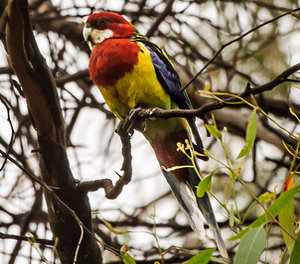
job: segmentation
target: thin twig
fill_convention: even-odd
[[[287,15],[300,11],[300,8],[296,8],[296,9],[291,10],[284,13],[257,26],[251,29],[244,33],[240,36],[224,44],[215,54],[202,68],[182,89],[182,91],[183,91],[198,78],[201,73],[212,63],[225,48],[234,43],[241,40],[242,39],[248,35],[254,32],[262,27],[271,23]]]
[[[155,21],[146,34],[147,37],[150,37],[157,29],[164,19],[168,16],[172,9],[173,3],[176,1],[174,0],[169,0],[164,10],[161,14]]]
[[[32,242],[41,244],[46,245],[52,246],[54,245],[54,241],[52,240],[38,238],[30,236],[22,236],[11,234],[7,234],[0,232],[0,238],[3,239],[9,239],[26,241],[32,243]]]
[[[0,101],[2,102],[6,109],[7,113],[7,119],[10,126],[11,131],[11,135],[9,144],[7,150],[5,157],[4,155],[4,160],[0,168],[0,171],[2,171],[6,163],[8,158],[7,158],[12,148],[12,146],[14,141],[15,133],[14,129],[10,115],[10,110],[5,98],[1,95],[0,96]]]
[[[247,89],[242,94],[238,95],[233,94],[232,97],[226,98],[221,101],[214,102],[208,103],[199,108],[195,109],[190,109],[186,110],[180,109],[176,109],[166,110],[158,108],[148,109],[141,109],[138,114],[141,119],[145,119],[151,117],[163,118],[182,117],[201,117],[206,114],[214,110],[220,109],[224,107],[229,106],[233,103],[238,103],[240,98],[246,98],[252,95],[256,95],[271,90],[280,84],[287,81],[287,77],[296,72],[300,69],[300,63],[299,63],[289,68],[283,72],[271,81],[265,84],[251,89],[251,88]]]
[[[118,181],[114,185],[110,179],[104,179],[92,181],[87,181],[79,183],[76,189],[83,192],[89,192],[96,191],[101,188],[103,188],[108,199],[114,199],[118,197],[122,190],[124,186],[130,182],[132,174],[132,161],[131,148],[130,137],[126,131],[122,130],[117,130],[119,135],[122,143],[122,147],[123,163],[121,169],[124,173],[121,175],[117,173],[119,177]]]
[[[94,239],[100,244],[104,247],[109,250],[113,253],[117,255],[120,254],[115,250],[108,245],[104,244],[104,242],[97,239],[91,231],[84,224],[79,218],[73,209],[71,208],[63,201],[60,198],[55,192],[52,187],[48,186],[44,181],[30,172],[16,161],[15,159],[8,155],[7,158],[10,161],[14,164],[27,175],[31,179],[41,185],[57,202],[62,208],[63,209],[67,210],[67,211],[74,219],[78,225],[78,226],[83,228],[86,233]],[[1,154],[3,156],[7,154],[1,150],[0,151],[0,156]]]

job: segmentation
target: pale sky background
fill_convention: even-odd
[[[87,109],[80,113],[79,121],[75,127],[71,138],[74,145],[83,145],[75,152],[83,164],[81,172],[76,171],[76,160],[72,149],[68,150],[71,165],[76,179],[80,174],[84,180],[90,180],[104,178],[118,179],[114,171],[119,171],[122,162],[121,147],[118,136],[114,135],[109,150],[104,150],[111,135],[113,124],[105,120],[105,116],[95,110]],[[145,204],[161,194],[165,193],[169,188],[164,178],[159,172],[159,167],[153,152],[140,134],[136,131],[132,139],[133,151],[133,178],[131,183],[125,187],[118,199],[112,201],[105,198],[102,189],[89,195],[92,208],[100,212],[100,216],[108,220],[120,217],[119,212],[110,210],[114,208],[122,208],[126,213],[131,214],[134,208]],[[150,221],[151,215],[155,214],[155,221],[159,222],[169,219],[177,209],[176,200],[167,199],[154,206],[144,215]],[[290,66],[300,61],[300,34],[294,34],[282,39],[282,50],[290,54]],[[141,248],[149,248],[155,244],[154,237],[139,229],[139,232],[130,233],[132,241],[136,241]],[[206,4],[202,10],[191,9],[190,12],[199,13],[217,23],[219,18],[217,13],[212,4]],[[0,204],[4,204],[11,210],[23,211],[27,209],[31,203],[30,199],[21,200],[17,205],[8,204],[0,197]],[[106,2],[106,8],[110,7],[114,10],[119,11],[123,1],[115,0],[113,1],[87,1],[100,7]],[[4,107],[0,104],[0,123],[1,131],[9,137],[9,127],[6,121],[6,112]],[[280,152],[274,147],[266,143],[259,143],[258,148],[261,153],[272,153],[273,157],[279,157]],[[66,48],[75,52],[81,69],[87,69],[88,59],[85,54],[79,54],[71,45]],[[232,156],[237,156],[243,144],[240,138],[236,137],[227,143],[235,147],[231,150],[236,153]],[[42,37],[38,37],[38,46],[46,57],[48,48],[46,42]],[[176,244],[181,245],[181,241],[177,239],[161,240],[161,246],[167,247]],[[292,87],[290,99],[294,101],[300,101],[300,90]],[[76,88],[74,84],[70,83],[64,86],[80,98],[81,91]],[[213,162],[207,163],[201,162],[201,170],[211,170],[217,165]],[[287,17],[280,20],[281,29],[288,29],[291,18]],[[5,53],[3,47],[0,47],[0,67],[6,65]],[[210,141],[202,127],[201,132],[206,146]],[[225,219],[223,211],[216,209],[218,220]],[[10,187],[10,177],[5,177],[1,184],[6,184]],[[245,14],[242,23],[247,30],[248,18]],[[101,98],[100,93],[94,87],[92,92],[97,98]],[[12,178],[16,170],[12,164],[9,172]],[[13,227],[7,231],[12,234],[17,233],[17,228]],[[1,263],[7,263],[7,257],[3,255],[0,259]],[[66,8],[74,2],[64,0],[64,4]],[[244,170],[252,166],[250,161],[244,164]],[[24,249],[19,253],[26,254],[26,243],[23,242]],[[214,199],[212,200],[214,208],[220,208]],[[182,215],[178,220],[185,224],[185,219]],[[83,5],[85,1],[76,1],[76,5]],[[28,157],[32,157],[31,149],[28,149]],[[141,33],[145,33],[147,29],[139,28]],[[158,1],[150,0],[154,7]],[[124,236],[119,238],[126,242],[127,237]],[[14,245],[15,241],[11,240],[9,247]],[[21,257],[17,263],[24,263]],[[260,18],[264,19],[264,14],[260,14]],[[182,8],[176,4],[174,8]],[[251,174],[245,176],[251,179]],[[227,49],[224,53],[225,60],[226,56]],[[2,250],[0,242],[0,255]],[[150,26],[153,21],[148,21]],[[224,132],[225,138],[229,140]],[[49,233],[48,238],[52,238]],[[26,183],[23,188],[26,189]]]

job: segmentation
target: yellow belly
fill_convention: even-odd
[[[137,106],[150,107],[157,107],[165,109],[170,109],[172,104],[169,96],[158,81],[149,51],[145,48],[143,44],[139,44],[140,50],[138,57],[138,62],[134,67],[132,71],[126,74],[112,86],[103,86],[99,88],[108,106],[115,115],[121,119],[125,118],[129,111]]]

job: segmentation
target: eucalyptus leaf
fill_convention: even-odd
[[[124,263],[125,264],[136,264],[136,262],[134,258],[126,252],[124,253],[122,253],[122,259]]]
[[[300,262],[300,232],[298,232],[298,235],[293,247],[289,264],[299,264]]]
[[[207,250],[202,250],[194,256],[188,260],[183,263],[184,264],[205,264],[209,262],[215,249],[205,249]]]
[[[265,246],[267,237],[266,232],[263,227],[259,227],[257,228],[253,228],[249,229],[245,236],[241,239],[239,247],[236,254],[234,258],[234,264],[257,264],[259,260],[259,258]]]
[[[218,139],[222,137],[222,135],[218,128],[217,129],[216,125],[206,124],[205,126],[209,133],[210,134],[214,137]]]
[[[259,227],[266,224],[267,223],[279,214],[280,211],[288,205],[290,201],[292,201],[296,193],[299,192],[300,188],[300,184],[294,187],[288,191],[281,194],[267,210],[264,214],[259,217],[246,228],[242,230],[236,235],[230,238],[230,240],[234,240],[239,239],[245,235],[249,230],[250,228],[254,228]]]
[[[251,114],[248,123],[246,133],[245,144],[241,150],[237,158],[239,159],[240,158],[247,156],[251,151],[253,147],[255,141],[256,135],[257,122],[256,109],[254,109]]]
[[[280,225],[285,230],[281,230],[282,235],[285,243],[289,252],[291,253],[294,244],[294,240],[291,236],[291,235],[295,236],[295,227],[294,202],[295,201],[291,200],[287,204],[279,213],[278,217]]]
[[[200,198],[204,196],[206,192],[210,190],[211,186],[212,174],[209,174],[209,175],[205,177],[202,179],[201,180],[198,185],[197,188],[196,194],[198,198]]]

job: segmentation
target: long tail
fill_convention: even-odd
[[[228,254],[217,222],[211,205],[210,200],[206,193],[202,198],[196,198],[195,191],[195,186],[197,186],[199,182],[198,176],[196,174],[197,182],[195,176],[190,176],[191,180],[187,182],[179,181],[171,172],[163,171],[164,175],[168,182],[173,192],[181,207],[188,219],[193,230],[196,232],[200,239],[201,239],[205,236],[205,232],[202,219],[202,215],[209,226],[214,235],[215,241],[222,257],[228,258]]]
[[[180,130],[164,132],[163,136],[161,131],[155,136],[147,136],[156,154],[158,160],[162,168],[163,173],[169,184],[182,209],[185,213],[193,229],[198,235],[200,239],[204,237],[205,233],[203,226],[202,216],[203,216],[213,233],[218,248],[220,253],[224,258],[228,258],[227,251],[210,202],[209,196],[206,194],[201,198],[196,198],[196,187],[200,180],[194,168],[181,168],[173,170],[166,170],[166,168],[171,168],[177,166],[191,165],[191,162],[184,154],[177,151],[177,142],[184,142],[184,140],[190,138],[188,131],[185,128]]]
[[[228,255],[225,244],[222,237],[220,230],[213,211],[209,197],[207,193],[206,192],[204,196],[200,198],[196,198],[198,206],[207,223],[212,231],[213,232],[216,243],[221,255],[225,258],[228,258]],[[192,187],[193,186],[197,186],[199,182],[199,178],[197,174],[196,174],[194,170],[189,176],[189,185],[190,183]],[[194,188],[194,195],[196,195],[195,191],[195,187]]]
[[[189,125],[194,138],[196,144],[194,144],[194,149],[201,154],[203,154],[203,156],[199,156],[200,159],[207,161],[208,159],[208,157],[204,155],[204,150],[203,146],[202,141],[197,128],[195,122],[195,120],[190,118],[191,119],[187,119]]]

